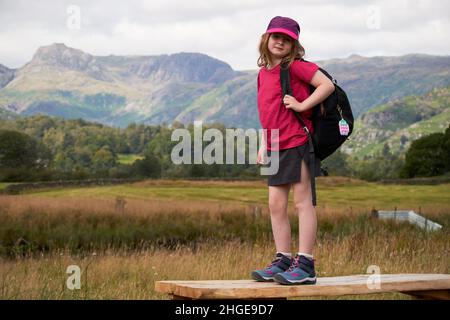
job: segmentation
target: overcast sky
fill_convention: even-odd
[[[105,0],[0,0],[0,64],[17,69],[30,60],[38,47],[59,42],[95,55],[155,55],[182,52],[201,52],[228,63],[236,70],[257,69],[256,62],[258,55],[257,48],[260,37],[272,17],[278,15],[291,17],[298,21],[301,27],[300,40],[306,50],[306,58],[314,61],[333,58],[345,58],[352,54],[367,56],[384,55],[399,55],[411,53],[424,53],[442,55],[450,55],[450,0],[375,0],[371,1],[347,0],[204,0],[131,0],[127,1]]]

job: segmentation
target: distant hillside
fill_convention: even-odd
[[[376,57],[368,58],[354,55],[345,60],[339,59],[320,62],[317,63],[331,73],[337,79],[339,84],[344,88],[350,97],[352,105],[356,116],[360,115],[373,107],[407,96],[417,96],[425,94],[434,88],[439,87],[446,87],[450,85],[450,56],[434,56],[419,54],[411,54],[398,57]]]
[[[196,120],[201,120],[205,122],[219,122],[231,126],[240,128],[259,127],[259,120],[256,101],[256,82],[257,72],[254,71],[230,80],[197,98],[181,113],[174,119],[184,123]]]
[[[18,115],[14,113],[4,109],[0,109],[0,119],[7,119],[11,120],[16,118],[19,117]]]
[[[192,53],[142,57],[138,56],[113,56],[97,57],[72,48],[67,47],[63,44],[56,44],[39,48],[31,61],[23,67],[15,71],[15,76],[0,92],[0,106],[23,115],[29,115],[41,113],[69,118],[82,118],[111,125],[125,126],[131,122],[141,122],[146,119],[150,122],[157,123],[163,121],[171,122],[181,112],[197,97],[232,78],[240,75],[227,64],[202,54]]]
[[[259,120],[256,103],[256,79],[257,71],[241,72],[234,71],[228,64],[203,54],[195,53],[184,53],[156,56],[95,56],[60,43],[39,48],[30,62],[21,68],[14,70],[0,65],[0,108],[24,116],[41,113],[68,118],[81,118],[110,125],[124,127],[132,122],[148,124],[171,123],[178,120],[184,123],[200,120],[207,122],[220,122],[228,126],[248,128],[259,128]],[[436,87],[446,87],[450,85],[450,56],[407,55],[400,57],[381,57],[367,58],[358,56],[317,62],[334,76],[349,95],[356,116],[376,106],[410,95],[421,95]]]
[[[359,115],[373,107],[410,95],[421,95],[436,87],[445,87],[450,85],[450,57],[440,57],[424,55],[410,55],[399,57],[381,57],[367,58],[353,55],[347,59],[337,59],[325,61],[318,61],[317,64],[326,70],[337,80],[339,85],[344,88],[350,99],[355,116]],[[256,82],[257,70],[245,76],[230,80],[213,90],[206,93],[194,101],[177,119],[183,122],[191,120],[195,118],[207,121],[217,121],[238,127],[259,127],[259,120],[256,108]]]
[[[0,89],[6,86],[14,77],[15,72],[14,71],[13,69],[10,69],[0,64]]]
[[[450,87],[445,88],[437,88],[422,96],[412,96],[390,102],[372,109],[359,117],[356,121],[354,133],[349,140],[342,146],[342,150],[347,153],[359,158],[366,156],[372,156],[377,153],[382,151],[386,144],[390,152],[396,154],[405,152],[412,141],[417,139],[425,135],[435,132],[442,132],[447,128],[450,123]]]

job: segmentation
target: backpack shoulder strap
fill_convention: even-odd
[[[290,84],[290,69],[288,65],[284,64],[283,64],[281,65],[280,66],[280,77],[282,92],[282,97],[283,99],[286,94],[290,95],[294,95],[293,94]]]
[[[316,201],[315,178],[315,154],[313,140],[309,130],[305,124],[302,118],[298,112],[292,110],[302,126],[308,138],[309,150],[309,154],[310,160],[309,167],[311,184],[312,198],[312,202],[315,207],[316,205]],[[282,91],[282,100],[286,94],[293,96],[293,93],[290,84],[290,79],[289,66],[282,64],[284,65],[280,65],[280,79]],[[282,104],[283,106],[283,99]]]
[[[284,65],[280,65],[280,79],[282,91],[282,100],[286,94],[293,96],[293,92],[291,88],[290,81],[290,70],[289,66]],[[307,135],[310,136],[309,131],[299,113],[293,110],[292,110],[300,122]]]

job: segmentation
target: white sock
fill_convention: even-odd
[[[293,255],[289,252],[278,252],[276,253],[280,253],[287,257],[291,258],[292,256]]]
[[[311,260],[313,260],[313,255],[308,254],[300,252],[298,252],[299,257],[301,255]]]

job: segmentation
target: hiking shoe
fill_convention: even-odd
[[[292,259],[280,253],[277,253],[275,258],[265,269],[252,271],[251,275],[252,279],[257,281],[264,282],[273,281],[273,277],[278,273],[286,271],[289,267],[291,265]]]
[[[281,284],[287,285],[304,284],[316,284],[316,276],[314,268],[314,260],[311,260],[301,255],[296,255],[292,262],[291,266],[286,271],[281,273],[277,273],[274,277],[275,281]]]

